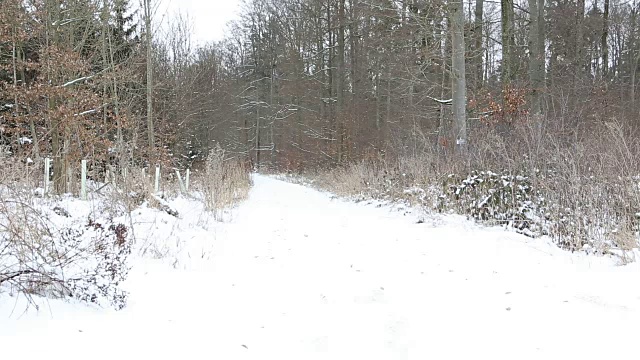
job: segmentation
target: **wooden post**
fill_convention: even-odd
[[[159,192],[160,171],[160,165],[156,165],[155,177],[155,181],[154,188],[155,193]]]
[[[46,194],[49,192],[50,182],[50,167],[51,159],[49,158],[45,158],[44,180],[44,194]]]
[[[107,165],[108,171],[105,173],[107,174],[105,183],[110,183],[115,189],[118,178],[117,180],[117,170],[115,166],[111,165]]]
[[[190,169],[187,169],[186,172],[185,187],[187,192],[189,191],[190,177]]]
[[[87,161],[82,159],[81,164],[81,199],[83,200],[87,200]]]
[[[185,184],[184,183],[181,177],[179,170],[176,169],[176,173],[180,188],[182,193],[185,194],[186,192]]]

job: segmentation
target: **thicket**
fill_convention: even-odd
[[[532,237],[547,235],[559,246],[568,250],[619,256],[624,262],[633,260],[629,251],[639,246],[640,213],[640,151],[633,128],[616,122],[597,124],[583,133],[573,132],[571,141],[562,142],[554,131],[549,131],[554,121],[549,119],[534,124],[524,117],[505,134],[494,127],[483,125],[477,128],[467,156],[447,155],[432,150],[428,143],[419,154],[405,154],[394,156],[378,156],[324,172],[310,174],[319,186],[346,196],[369,197],[391,200],[405,200],[435,212],[454,212],[486,224],[505,226]]]

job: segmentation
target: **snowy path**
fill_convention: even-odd
[[[640,311],[640,266],[613,267],[607,259],[567,254],[540,240],[530,239],[497,229],[484,229],[451,216],[416,224],[416,216],[384,207],[344,202],[308,188],[257,175],[250,199],[237,210],[233,220],[212,233],[214,256],[201,270],[174,270],[153,261],[141,262],[132,272],[129,284],[132,293],[129,307],[118,313],[56,302],[51,303],[52,312],[9,317],[6,297],[0,300],[0,358],[20,353],[21,360],[45,356],[56,359],[105,358],[194,359],[323,359],[564,359],[635,358],[639,357]]]

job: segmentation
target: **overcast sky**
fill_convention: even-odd
[[[157,13],[157,17],[168,16],[172,16],[178,11],[187,12],[193,24],[194,34],[194,40],[200,44],[212,41],[222,40],[226,27],[226,23],[231,20],[237,19],[237,15],[239,11],[240,0],[162,0]]]

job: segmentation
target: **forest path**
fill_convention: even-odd
[[[84,357],[103,358],[138,356],[166,359],[442,359],[487,358],[495,359],[628,358],[640,352],[636,345],[640,316],[639,266],[635,265],[614,267],[610,260],[563,252],[544,239],[532,239],[495,228],[482,228],[455,216],[427,216],[422,223],[410,209],[344,201],[310,188],[256,175],[249,199],[236,209],[233,219],[212,233],[213,254],[207,265],[196,270],[176,270],[152,261],[141,261],[133,270],[128,284],[131,294],[129,306],[120,313],[58,304],[52,313],[8,323],[3,334],[4,318],[0,317],[1,354],[20,353],[22,358],[36,358],[36,354],[64,354],[64,359]]]

